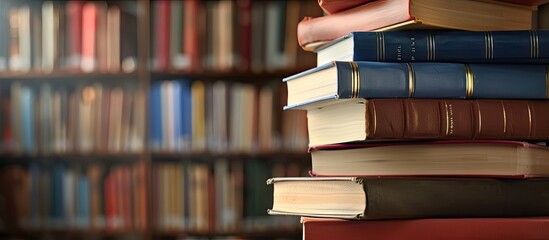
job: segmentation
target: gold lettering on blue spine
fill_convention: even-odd
[[[435,39],[433,35],[429,34],[427,40],[427,55],[428,61],[436,61],[436,54],[435,56],[436,48],[436,44]]]
[[[350,63],[351,71],[351,98],[357,98],[359,97],[360,85],[360,72],[359,74],[358,64],[355,62],[348,62]]]
[[[506,109],[504,103],[500,101],[501,107],[502,107],[503,121],[503,132],[505,136],[506,133],[507,122]]]
[[[466,86],[466,98],[471,98],[474,92],[474,75],[469,64],[465,64],[465,68]]]
[[[494,50],[493,37],[492,32],[488,31],[486,31],[485,34],[485,58],[488,59],[493,59],[494,55]]]
[[[411,98],[414,96],[415,88],[415,73],[413,67],[410,63],[406,63],[406,65],[408,69],[408,79],[409,89],[408,87],[409,92],[408,97]]]
[[[531,54],[531,58],[533,58],[534,59],[539,57],[539,39],[537,31],[533,30],[530,30],[530,40]]]

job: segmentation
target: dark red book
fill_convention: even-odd
[[[303,240],[362,239],[391,240],[398,240],[403,239],[412,240],[416,239],[427,240],[431,239],[460,240],[464,239],[473,240],[514,240],[518,239],[525,240],[538,240],[547,239],[549,235],[549,218],[468,218],[446,219],[424,219],[402,220],[376,221],[354,221],[324,218],[309,218],[303,217],[301,221],[303,225]]]
[[[544,141],[549,139],[549,125],[545,124],[549,119],[549,101],[539,100],[473,100],[451,99],[413,99],[359,99],[308,110],[308,120],[309,142],[310,146],[315,146],[357,141],[402,140],[412,140],[485,139]]]
[[[170,48],[169,50],[170,42],[170,5],[170,1],[164,0],[160,1],[155,1],[154,4],[156,4],[156,15],[153,17],[156,17],[156,26],[154,26],[155,32],[154,37],[158,39],[155,42],[155,62],[154,69],[157,70],[164,71],[168,70],[170,63]]]

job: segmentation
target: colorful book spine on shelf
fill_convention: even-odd
[[[549,63],[549,30],[487,31],[415,30],[407,31],[353,32],[343,37],[315,50],[317,54],[317,64],[321,65],[334,60],[359,61],[404,62],[487,62],[491,63],[496,62],[520,63],[518,62]],[[338,47],[347,49],[338,51]]]

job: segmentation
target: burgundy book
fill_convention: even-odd
[[[528,240],[537,240],[546,239],[549,235],[549,218],[542,217],[538,218],[467,218],[445,219],[423,219],[401,220],[379,221],[354,221],[326,218],[313,218],[303,217],[301,221],[303,225],[303,240],[358,239],[374,239],[378,240],[401,239],[413,240],[418,239],[424,240],[435,239],[456,240],[460,239],[477,240],[490,240],[494,239],[503,240],[513,240],[517,239]]]
[[[531,140],[545,141],[549,138],[549,106],[549,101],[541,100],[471,100],[449,99],[356,99],[319,108],[308,110],[309,145],[314,146],[357,141],[372,140],[465,139]]]
[[[451,0],[446,0],[443,5],[437,0],[386,0],[372,2],[329,15],[314,18],[306,17],[297,25],[298,43],[306,50],[313,50],[327,41],[333,40],[354,31],[379,31],[393,29],[439,28],[478,31],[517,30],[530,30],[533,26],[532,18],[538,6],[529,6],[497,1]]]

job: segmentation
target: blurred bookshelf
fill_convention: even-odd
[[[322,12],[315,1],[132,0],[81,1],[1,0],[0,6],[0,38],[0,239],[301,239],[301,226],[297,218],[267,217],[266,209],[273,203],[265,179],[275,176],[302,176],[307,174],[308,163],[306,121],[304,113],[297,111],[283,112],[285,88],[280,79],[315,66],[316,57],[313,53],[302,51],[297,44],[296,25],[305,16],[320,16]]]

